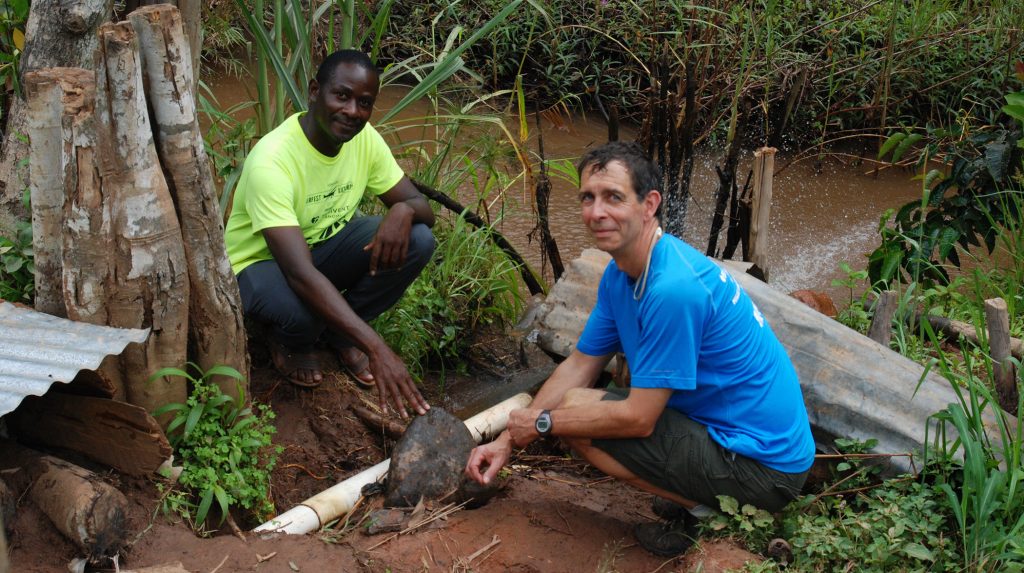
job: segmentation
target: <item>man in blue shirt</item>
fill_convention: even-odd
[[[600,282],[596,305],[575,349],[540,389],[530,407],[511,412],[507,429],[494,442],[475,448],[467,463],[466,474],[480,483],[489,483],[509,458],[513,446],[523,447],[541,436],[559,436],[590,463],[611,476],[660,497],[654,510],[670,522],[637,525],[635,532],[642,547],[661,555],[676,555],[691,546],[697,514],[717,506],[719,494],[775,512],[798,495],[814,458],[814,445],[796,373],[786,353],[757,308],[728,273],[678,238],[663,234],[659,224],[661,173],[636,144],[613,143],[589,151],[579,162],[581,215],[597,246],[613,256]],[[591,388],[614,353],[624,352],[631,371],[631,388],[620,393]]]

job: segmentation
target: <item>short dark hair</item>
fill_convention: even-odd
[[[662,173],[659,167],[652,161],[637,143],[615,141],[600,146],[590,150],[582,156],[577,165],[577,171],[581,181],[586,169],[603,170],[611,161],[619,161],[625,166],[630,175],[632,186],[638,198],[642,201],[651,190],[661,190],[662,180]],[[661,211],[661,204],[654,215],[660,219]]]
[[[367,54],[359,50],[347,49],[342,49],[334,52],[326,57],[320,65],[317,71],[315,78],[318,84],[323,85],[330,81],[331,76],[339,64],[355,64],[379,76],[379,71]]]

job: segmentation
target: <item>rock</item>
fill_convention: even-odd
[[[369,525],[364,532],[365,535],[374,535],[382,533],[395,532],[401,531],[409,520],[409,514],[406,510],[384,508],[372,512],[369,517]]]
[[[838,313],[834,303],[828,294],[821,292],[809,290],[798,290],[790,293],[790,296],[802,302],[811,308],[823,314],[832,318],[836,317]]]
[[[442,500],[457,503],[473,500],[487,500],[497,491],[497,487],[485,488],[465,478],[463,472],[466,463],[475,443],[469,431],[462,422],[442,409],[434,407],[424,416],[417,417],[408,427],[396,446],[391,459],[384,503],[385,507],[412,507],[422,499],[428,501]]]

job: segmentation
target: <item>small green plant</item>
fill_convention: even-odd
[[[848,327],[862,333],[868,330],[870,323],[870,316],[865,307],[865,303],[871,291],[863,288],[869,275],[866,270],[854,271],[846,261],[839,263],[840,268],[846,275],[845,279],[833,279],[831,285],[835,287],[843,287],[849,290],[849,299],[847,303],[837,316],[837,320]],[[854,294],[857,289],[862,289],[862,293],[859,297]]]
[[[742,540],[747,546],[756,550],[763,548],[774,533],[775,518],[766,511],[749,504],[740,505],[736,499],[725,495],[717,495],[720,505],[720,513],[710,520],[708,527],[711,531],[734,536]]]
[[[29,221],[18,221],[10,237],[0,235],[0,299],[28,304],[32,302],[34,290],[34,254],[32,240],[32,229]]]
[[[151,382],[164,377],[181,377],[188,381],[191,391],[186,403],[167,404],[154,412],[155,416],[173,414],[167,433],[179,463],[183,468],[176,489],[164,495],[164,510],[169,513],[176,513],[191,523],[197,531],[201,532],[215,500],[220,510],[222,523],[233,508],[241,508],[256,518],[263,518],[275,511],[270,495],[270,475],[281,449],[272,447],[271,439],[276,430],[270,423],[274,415],[267,405],[246,406],[244,393],[240,384],[238,400],[223,393],[211,378],[222,375],[239,381],[243,378],[238,371],[226,366],[214,366],[204,373],[197,365],[189,363],[184,370],[176,368],[162,368],[150,378]]]

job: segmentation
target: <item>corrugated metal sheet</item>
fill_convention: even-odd
[[[81,323],[18,307],[8,302],[0,302],[0,416],[14,410],[27,395],[43,395],[54,382],[70,382],[80,370],[97,368],[106,355],[120,354],[129,343],[146,341],[150,329],[122,329]]]
[[[730,272],[755,303],[787,350],[798,373],[812,425],[833,436],[880,440],[875,452],[896,454],[922,451],[926,427],[935,423],[930,417],[958,399],[947,381],[933,373],[925,375],[922,366],[835,321],[745,273],[743,263],[715,261]],[[565,356],[572,350],[596,301],[596,289],[610,255],[588,248],[572,263],[538,310],[531,338],[547,351]],[[896,469],[909,470],[909,459],[899,456],[892,461]],[[991,410],[986,410],[985,424],[994,430],[996,422]],[[1007,416],[1010,424],[1017,422]]]

